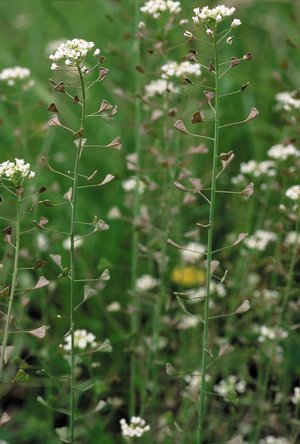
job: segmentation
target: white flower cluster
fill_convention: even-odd
[[[136,438],[142,437],[142,435],[146,432],[150,430],[150,426],[146,424],[145,420],[141,418],[136,416],[132,416],[130,420],[130,421],[129,425],[124,418],[120,420],[121,430],[123,436],[126,437],[132,438],[133,437],[138,437]]]
[[[251,160],[247,162],[242,162],[240,166],[240,173],[236,176],[232,178],[232,184],[238,185],[245,181],[245,175],[249,175],[256,178],[265,176],[269,177],[273,177],[276,175],[275,162],[271,160],[267,160],[259,162],[255,160]]]
[[[159,19],[161,14],[162,13],[167,12],[171,14],[178,14],[181,10],[180,2],[179,1],[167,0],[148,0],[145,4],[145,5],[140,8],[141,12],[142,12],[151,16],[155,19]]]
[[[149,83],[149,84],[145,86],[146,96],[148,97],[152,97],[156,95],[163,95],[167,92],[173,93],[177,93],[179,92],[179,88],[174,85],[173,82],[171,82],[165,79],[157,79],[159,80],[154,80]]]
[[[149,291],[156,287],[158,284],[158,280],[152,276],[148,274],[145,274],[137,279],[136,282],[136,287],[138,291],[145,292]]]
[[[262,439],[259,440],[259,444],[289,444],[289,442],[286,438],[282,437],[276,437],[272,435],[270,435]]]
[[[30,171],[30,164],[25,162],[23,159],[19,159],[15,158],[15,162],[6,161],[0,164],[0,179],[5,178],[12,182],[16,185],[22,183],[23,179],[32,179],[35,175],[34,171]]]
[[[74,331],[74,344],[75,348],[77,348],[83,350],[87,348],[88,347],[95,347],[97,344],[95,335],[91,333],[84,329],[78,329]],[[66,343],[62,346],[65,350],[70,351],[71,349],[71,335],[69,334],[64,338],[65,342]]]
[[[244,380],[240,380],[234,375],[229,375],[225,380],[221,380],[217,385],[214,385],[214,389],[216,393],[217,393],[221,396],[226,399],[226,397],[232,392],[236,392],[241,394],[246,392],[246,383]]]
[[[290,247],[295,245],[297,243],[298,246],[300,243],[300,234],[299,234],[295,231],[290,231],[286,236],[283,243],[286,247]]]
[[[186,293],[190,303],[194,303],[198,302],[202,300],[206,297],[207,291],[206,287],[202,286],[196,290],[195,289],[189,290]],[[223,298],[227,295],[227,291],[224,285],[216,282],[212,280],[210,284],[210,290],[212,294],[216,294],[218,297]]]
[[[277,106],[279,109],[283,109],[286,111],[290,111],[299,110],[300,108],[300,100],[299,93],[296,91],[290,91],[292,92],[285,91],[287,92],[282,92],[277,94],[276,97],[277,102]]]
[[[254,233],[255,234],[244,239],[244,245],[250,249],[254,249],[260,251],[264,251],[266,248],[269,242],[274,241],[276,241],[277,237],[277,235],[273,232],[271,232],[263,230],[258,230]]]
[[[124,191],[129,192],[133,191],[137,189],[139,194],[143,194],[145,190],[146,186],[144,182],[135,176],[134,176],[130,178],[129,179],[122,182],[122,189],[123,187]]]
[[[294,391],[293,395],[291,399],[292,403],[296,405],[300,404],[300,387],[294,387]]]
[[[31,74],[31,72],[28,68],[16,66],[17,67],[7,68],[3,69],[0,73],[0,81],[2,81],[6,82],[8,86],[13,86],[19,81],[23,82],[22,89],[26,90],[33,86],[35,81],[31,80],[25,83],[23,83],[24,80],[29,78]]]
[[[201,9],[198,7],[193,10],[195,16],[192,17],[194,23],[198,25],[201,22],[207,24],[210,26],[214,23],[219,23],[223,21],[226,17],[232,16],[235,11],[235,7],[229,8],[223,5],[219,5],[214,8],[210,9],[206,6]],[[232,27],[236,27],[239,26],[240,22],[238,19],[235,19],[232,24]],[[236,24],[238,20],[239,24]]]
[[[255,298],[262,298],[268,301],[277,300],[278,300],[279,294],[279,292],[278,291],[265,288],[266,289],[259,290],[255,290],[253,294]]]
[[[300,199],[300,185],[293,185],[293,186],[287,189],[285,194],[289,199],[297,201]]]
[[[259,335],[258,340],[261,344],[267,340],[276,340],[285,339],[288,335],[288,333],[284,330],[282,328],[278,327],[271,328],[264,325],[259,327]]]
[[[283,144],[278,144],[273,146],[267,152],[268,156],[276,160],[287,160],[289,156],[290,157],[296,157],[296,158],[300,157],[300,152],[294,145],[290,144],[285,145]]]
[[[61,43],[58,47],[55,53],[50,55],[48,58],[54,62],[50,68],[54,70],[59,68],[56,62],[65,61],[66,66],[76,65],[84,61],[86,56],[92,49],[95,45],[93,41],[87,42],[86,40],[76,38],[72,40],[68,40],[64,43]],[[98,55],[100,52],[99,47],[94,51],[94,55]]]
[[[181,251],[181,255],[182,259],[185,263],[193,264],[197,263],[198,260],[202,258],[204,253],[205,253],[205,246],[199,243],[195,242],[190,242],[185,245]]]
[[[162,77],[163,79],[167,79],[171,77],[175,77],[178,78],[189,75],[198,76],[200,76],[201,72],[200,65],[196,63],[193,63],[189,61],[184,61],[180,63],[179,63],[175,61],[169,61],[161,67],[162,73]]]
[[[181,318],[181,319],[177,325],[177,328],[181,330],[188,330],[188,329],[196,327],[200,322],[200,320],[198,317],[185,314],[183,314]]]

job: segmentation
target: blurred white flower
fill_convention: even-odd
[[[195,242],[189,242],[189,243],[185,245],[181,251],[181,255],[182,259],[185,263],[194,264],[201,258],[202,258],[204,253],[205,253],[205,246],[199,243]]]
[[[231,24],[231,28],[234,28],[232,29],[236,28],[241,25],[241,20],[237,19],[234,19]]]
[[[291,399],[292,403],[296,405],[300,404],[300,387],[294,387],[294,391],[293,395]]]
[[[178,14],[181,10],[180,3],[179,1],[167,0],[148,0],[140,9],[143,13],[151,16],[155,19],[159,19],[162,13],[166,12],[170,14]]]
[[[200,322],[199,318],[195,317],[197,316],[192,316],[185,314],[183,314],[181,319],[179,323],[177,324],[177,328],[181,330],[185,330],[196,327]]]
[[[112,207],[111,207],[107,214],[107,218],[110,219],[119,219],[123,216],[122,215],[118,207],[114,206]]]
[[[84,329],[78,329],[74,331],[74,347],[83,350],[89,347],[95,347],[97,344],[95,335],[91,333]],[[71,349],[71,336],[69,333],[64,339],[65,343],[63,347],[66,351],[70,351]]]
[[[291,92],[285,91],[287,92],[281,92],[276,95],[277,105],[278,108],[287,111],[299,110],[300,108],[300,100],[299,93],[296,91],[289,91]]]
[[[78,235],[74,237],[74,249],[76,249],[82,246],[84,242],[83,237]],[[67,237],[63,242],[63,248],[68,251],[70,251],[71,247],[71,237]]]
[[[300,246],[300,233],[298,233],[295,231],[290,231],[286,236],[283,242],[284,245],[288,247],[293,246],[294,246],[296,242],[298,246],[299,244]]]
[[[259,444],[289,444],[289,442],[286,438],[282,437],[276,437],[272,435],[270,435],[262,439],[259,440]]]
[[[300,185],[295,185],[287,189],[285,194],[289,199],[294,200],[299,200],[300,196]]]
[[[28,68],[16,66],[17,67],[7,68],[3,69],[0,73],[0,81],[4,81],[9,86],[15,86],[16,84],[20,84],[23,90],[27,90],[33,86],[35,82],[31,79],[28,78],[31,76],[31,72]]]
[[[137,279],[136,282],[136,288],[138,291],[145,292],[149,291],[156,287],[157,287],[158,283],[159,283],[158,279],[157,279],[152,276],[148,274],[145,274]]]
[[[214,389],[216,393],[217,393],[221,396],[226,400],[227,396],[232,392],[236,392],[241,394],[246,392],[246,383],[244,380],[240,380],[234,375],[230,375],[225,379],[221,380],[218,384],[214,385]]]
[[[268,156],[276,160],[287,160],[289,156],[290,157],[296,157],[296,158],[300,157],[300,152],[294,145],[290,144],[285,145],[283,144],[278,144],[273,146],[267,152]]]
[[[263,230],[257,230],[252,236],[248,236],[244,241],[244,245],[248,248],[251,249],[255,249],[259,251],[264,251],[266,248],[269,242],[276,241],[277,237],[277,235],[273,232],[271,232]]]
[[[144,190],[145,192],[146,187],[145,183],[137,177],[134,176],[122,182],[122,189],[123,187],[124,191],[129,192],[134,191],[137,187],[139,194],[143,194]]]
[[[278,327],[271,328],[264,325],[263,325],[259,327],[259,334],[258,341],[262,343],[266,341],[267,340],[276,340],[285,339],[288,335],[288,333],[284,330],[282,328]]]
[[[178,78],[189,75],[200,76],[201,72],[201,69],[199,64],[190,62],[191,61],[184,61],[180,63],[179,63],[175,61],[169,61],[161,67],[162,73],[162,78],[165,79],[172,77]]]
[[[159,80],[154,80],[149,83],[149,84],[145,86],[146,96],[148,97],[152,97],[156,95],[162,95],[166,93],[166,92],[173,93],[177,93],[179,92],[179,88],[175,86],[173,82],[171,82],[166,79],[157,79]]]
[[[130,420],[130,421],[129,425],[124,418],[120,420],[121,430],[123,436],[126,437],[132,438],[137,437],[137,438],[141,437],[144,433],[150,430],[150,426],[146,424],[145,420],[139,417],[133,416],[132,416]]]

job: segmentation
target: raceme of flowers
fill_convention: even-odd
[[[179,88],[177,87],[171,82],[165,79],[157,79],[159,80],[154,80],[149,83],[149,84],[145,86],[146,96],[148,97],[152,97],[156,95],[160,95],[159,96],[163,95],[167,92],[172,93],[177,93],[179,92]]]
[[[95,347],[97,344],[95,335],[91,333],[84,329],[78,329],[74,331],[74,344],[75,348],[77,348],[81,350],[83,350],[89,347]],[[63,348],[67,351],[71,351],[71,335],[69,334],[64,338],[65,342],[63,346]]]
[[[159,19],[162,13],[166,12],[170,14],[178,14],[181,10],[180,3],[179,1],[167,0],[148,0],[140,9],[143,13],[151,16],[155,19]]]
[[[142,435],[146,432],[150,430],[150,426],[146,424],[145,420],[141,418],[136,416],[132,416],[130,420],[130,421],[129,425],[124,418],[120,420],[121,430],[123,436],[126,437],[132,438],[137,437],[137,438],[142,437]]]
[[[275,340],[285,339],[288,335],[288,333],[284,330],[279,327],[277,327],[271,328],[264,325],[263,325],[259,327],[259,334],[258,341],[262,343],[268,340],[274,341]]]
[[[34,81],[32,80],[27,81],[31,74],[31,72],[28,68],[16,66],[16,67],[7,68],[3,69],[0,73],[0,81],[2,81],[6,82],[8,86],[12,86],[16,85],[17,82],[22,82],[22,89],[25,90],[29,89],[30,87],[34,85]],[[26,80],[25,84],[24,80]]]
[[[15,162],[6,161],[0,164],[0,179],[7,179],[15,185],[20,185],[24,179],[30,179],[34,177],[35,173],[30,170],[30,164],[25,162],[23,159],[19,159],[15,158]]]
[[[285,145],[283,144],[278,144],[273,146],[269,149],[267,153],[270,158],[277,160],[286,160],[290,157],[296,157],[296,158],[300,157],[300,152],[294,145],[290,144]]]
[[[193,11],[195,15],[192,18],[195,24],[200,25],[200,21],[210,28],[221,22],[226,18],[233,15],[235,11],[235,7],[229,8],[223,5],[219,5],[214,8],[210,9],[207,5],[201,9],[199,7],[194,9]],[[234,19],[231,25],[232,28],[235,28],[241,24],[241,21],[238,19]]]
[[[217,385],[214,385],[214,389],[216,393],[217,393],[225,399],[230,395],[230,393],[234,392],[241,393],[239,394],[245,393],[246,389],[246,383],[244,380],[240,380],[234,375],[229,375],[225,380],[221,380]]]
[[[282,109],[286,111],[290,111],[299,110],[300,108],[300,99],[299,94],[297,91],[293,91],[289,92],[288,91],[284,92],[280,92],[275,96],[277,101],[277,108]]]
[[[169,61],[161,67],[162,73],[162,78],[165,79],[172,77],[180,78],[188,75],[199,76],[200,76],[201,72],[201,70],[199,64],[190,62],[191,61],[184,61],[180,63],[179,63],[175,61]]]
[[[91,41],[87,42],[86,40],[76,38],[72,40],[67,40],[65,43],[61,43],[58,47],[55,53],[50,55],[48,58],[54,62],[51,67],[51,69],[57,69],[59,65],[56,65],[56,62],[64,61],[67,66],[76,65],[82,63],[87,55],[94,47],[95,43]],[[98,47],[93,54],[94,56],[99,55],[100,51]]]
[[[276,241],[277,237],[275,233],[263,230],[257,230],[252,236],[248,236],[244,241],[244,245],[248,248],[250,249],[254,249],[260,251],[264,251],[266,248],[269,242],[274,241]]]

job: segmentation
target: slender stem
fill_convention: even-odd
[[[6,316],[5,325],[0,358],[0,380],[2,383],[2,375],[5,362],[5,354],[8,340],[10,320],[11,321],[13,303],[16,289],[18,272],[19,257],[20,247],[21,229],[20,210],[20,205],[21,197],[19,192],[17,190],[16,197],[16,230],[15,241],[14,260],[12,280],[11,289],[9,299],[8,310]]]
[[[139,325],[139,302],[136,291],[136,284],[138,269],[138,249],[139,233],[137,229],[135,228],[133,233],[131,251],[131,289],[133,297],[133,304],[135,308],[131,318],[132,350],[130,360],[130,375],[129,398],[129,411],[131,416],[136,415],[136,392],[137,364],[136,344]],[[141,107],[140,90],[141,84],[140,79],[140,75],[136,69],[135,71],[135,91],[134,112],[135,130],[134,134],[135,142],[135,151],[137,158],[137,180],[139,180],[141,143],[141,134],[140,130],[141,126]],[[137,186],[134,194],[133,217],[133,221],[134,223],[140,211],[140,194]],[[139,67],[141,58],[140,49],[140,40],[135,37],[133,45],[135,65]],[[139,0],[133,0],[134,8],[134,34],[137,30],[140,16]]]
[[[74,443],[75,415],[76,406],[75,393],[76,384],[75,373],[75,346],[74,342],[75,320],[75,293],[76,281],[75,258],[75,231],[77,211],[77,197],[79,173],[79,169],[80,157],[82,149],[82,138],[80,138],[76,148],[75,164],[74,169],[74,179],[72,191],[71,206],[70,240],[70,316],[70,325],[71,347],[70,358],[71,362],[70,379],[70,442]],[[81,82],[82,94],[81,130],[83,128],[85,119],[85,88],[82,74],[79,64],[78,66],[78,71]]]
[[[214,40],[215,90],[215,114],[214,137],[214,142],[212,166],[212,181],[210,197],[210,202],[209,221],[207,245],[207,261],[206,284],[206,294],[203,319],[204,323],[202,345],[201,374],[201,378],[199,398],[199,409],[198,436],[197,443],[200,444],[204,441],[204,427],[206,396],[206,380],[207,354],[209,334],[209,307],[211,287],[212,264],[213,248],[213,232],[215,213],[216,190],[217,172],[218,149],[219,139],[219,92],[218,57],[217,36],[215,32]]]

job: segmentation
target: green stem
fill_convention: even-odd
[[[75,320],[75,291],[76,281],[75,258],[75,230],[77,210],[77,197],[79,173],[79,166],[82,147],[82,137],[80,137],[76,149],[75,164],[74,169],[73,184],[71,204],[71,213],[70,236],[70,315],[70,324],[71,346],[71,359],[70,382],[70,442],[74,443],[75,415],[76,406],[75,393],[75,387],[76,383],[75,374],[75,346],[74,342]],[[82,91],[82,103],[81,126],[80,130],[83,130],[85,118],[85,88],[82,74],[79,64],[78,69]]]
[[[198,434],[197,442],[200,444],[204,441],[204,423],[206,407],[206,377],[207,355],[209,332],[209,307],[211,287],[213,239],[213,233],[215,213],[216,190],[217,174],[218,147],[219,141],[219,77],[217,37],[215,32],[214,41],[214,50],[215,82],[215,111],[214,134],[214,141],[212,167],[212,181],[210,197],[209,226],[208,230],[207,249],[206,294],[203,319],[204,323],[202,345],[201,374],[201,378],[199,398],[199,411]]]
[[[12,314],[12,310],[15,293],[17,282],[18,269],[20,248],[21,228],[20,211],[20,206],[21,196],[18,190],[16,193],[16,221],[15,250],[12,281],[10,294],[9,299],[8,309],[6,317],[5,325],[0,358],[0,381],[2,381],[2,376],[5,363],[5,353],[7,345],[9,332],[9,328]]]
[[[136,284],[138,269],[138,250],[139,234],[138,230],[134,227],[131,252],[131,288],[133,300],[133,304],[135,309],[131,317],[132,350],[130,360],[130,375],[129,398],[129,411],[131,416],[136,415],[136,388],[137,366],[136,344],[139,325],[139,302],[136,291]],[[134,114],[135,130],[134,134],[135,144],[135,152],[137,156],[137,170],[139,171],[141,146],[141,134],[140,130],[141,126],[141,107],[140,90],[141,84],[140,79],[140,75],[136,69],[135,71],[135,91]],[[140,195],[138,187],[136,187],[134,195],[133,218],[133,222],[134,224],[140,211]],[[140,65],[140,40],[135,37],[133,46],[134,54],[135,66]],[[134,6],[134,34],[137,30],[140,17],[140,9],[138,0],[133,0]],[[137,173],[136,176],[139,182],[139,173]]]

